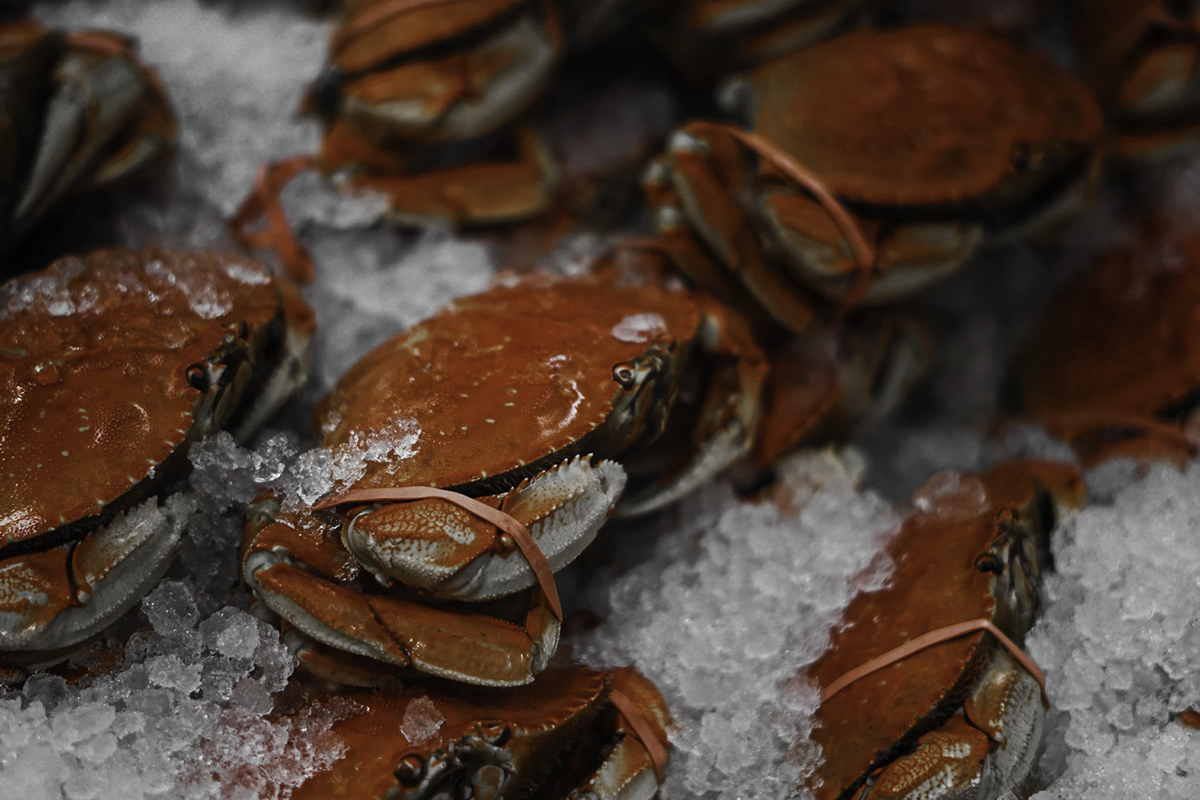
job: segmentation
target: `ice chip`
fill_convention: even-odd
[[[433,738],[437,733],[445,719],[432,701],[427,697],[422,696],[410,701],[405,710],[401,723],[400,731],[411,745],[419,745]]]

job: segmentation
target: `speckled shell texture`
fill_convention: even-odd
[[[847,200],[889,205],[954,203],[997,190],[1013,172],[1014,147],[1082,147],[1093,143],[1101,131],[1102,117],[1086,88],[1043,56],[1020,51],[982,35],[936,27],[915,27],[894,31],[853,33],[770,63],[753,74],[752,79],[762,92],[755,111],[755,130],[818,173],[833,192]]]
[[[595,284],[564,283],[545,287],[502,287],[458,301],[432,318],[400,334],[373,350],[346,374],[319,410],[327,449],[348,442],[354,435],[365,437],[405,419],[415,419],[420,431],[416,454],[403,460],[371,462],[354,489],[422,485],[452,487],[504,473],[562,450],[604,422],[621,387],[612,375],[614,366],[637,359],[653,342],[690,341],[701,314],[686,295],[652,289],[618,289]]]
[[[279,314],[280,295],[263,267],[243,257],[205,254],[115,250],[62,259],[43,272],[15,279],[0,287],[0,476],[5,484],[0,496],[0,545],[28,539],[96,513],[144,479],[184,441],[200,392],[187,383],[188,368],[220,353],[224,339],[236,337],[244,323],[252,333]]]

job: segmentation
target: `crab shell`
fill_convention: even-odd
[[[1099,110],[1085,88],[1046,59],[980,35],[931,25],[890,31],[853,33],[764,65],[726,92],[738,100],[751,130],[817,176],[831,194],[847,206],[866,237],[876,241],[877,258],[865,300],[886,301],[908,294],[959,268],[992,230],[1046,222],[1074,207],[1093,162],[1093,147],[1103,127]],[[747,150],[727,133],[705,123],[690,123],[673,137],[667,154],[648,171],[645,184],[663,236],[678,238],[692,234],[722,269],[734,276],[774,318],[795,331],[812,320],[803,298],[806,288],[832,299],[844,296],[861,270],[851,247],[822,204],[786,180],[769,162],[752,163]]]
[[[813,45],[863,23],[866,17],[865,2],[859,0],[690,0],[671,5],[647,26],[651,36],[686,74],[696,80],[710,80],[735,69],[744,69]]]
[[[351,369],[317,410],[324,446],[337,455],[395,435],[408,435],[408,444],[367,461],[358,477],[336,491],[429,486],[465,494],[506,512],[526,526],[555,571],[571,561],[592,540],[629,481],[624,513],[644,513],[674,501],[747,453],[754,438],[765,364],[741,322],[701,295],[652,289],[620,289],[589,281],[568,281],[542,286],[501,287],[464,299],[378,347]],[[557,647],[558,621],[550,616],[540,591],[525,592],[535,581],[529,565],[495,527],[440,498],[312,514],[265,504],[248,520],[242,574],[264,604],[316,642],[379,662],[485,685],[528,683]],[[389,588],[396,582],[448,600],[500,602],[501,606],[426,605]],[[344,585],[349,563],[375,576],[378,587]],[[304,644],[310,662],[326,658]]]
[[[1118,155],[1131,158],[1164,158],[1194,143],[1200,135],[1200,45],[1195,34],[1200,28],[1200,5],[1193,3],[1170,3],[1163,0],[1096,0],[1087,4],[1086,12],[1074,15],[1076,38],[1081,59],[1096,84],[1097,92],[1118,135],[1111,149]]]
[[[838,798],[997,798],[1021,781],[1031,766],[1040,737],[1044,713],[1039,685],[988,632],[979,631],[934,645],[863,677],[822,702],[813,739],[821,745],[826,760],[808,781],[819,800]],[[985,618],[1020,645],[1038,607],[1041,572],[1048,567],[1050,530],[1057,512],[1082,503],[1083,483],[1075,467],[1051,462],[1009,462],[975,478],[942,474],[917,494],[917,508],[887,547],[895,566],[887,588],[857,595],[845,611],[843,625],[833,633],[831,647],[808,671],[809,678],[825,688],[852,669],[916,637],[955,623]]]
[[[138,601],[169,565],[190,512],[185,500],[171,497],[158,512],[154,497],[187,472],[189,446],[209,433],[227,427],[243,439],[303,384],[305,355],[313,317],[293,287],[275,280],[258,264],[242,257],[200,253],[110,250],[60,260],[45,271],[9,281],[0,290],[0,473],[5,479],[0,498],[0,639],[1,661],[36,666],[94,634]]]
[[[497,690],[428,685],[394,694],[356,693],[346,697],[365,708],[365,713],[335,724],[332,731],[348,744],[345,756],[326,771],[312,777],[294,791],[295,800],[337,799],[362,800],[441,798],[471,798],[493,800],[528,796],[535,786],[549,796],[593,797],[599,800],[650,800],[659,786],[650,755],[608,698],[614,690],[626,695],[641,712],[662,747],[667,747],[666,729],[671,721],[661,696],[648,680],[630,667],[605,673],[579,666],[548,669],[533,686]]]
[[[1190,421],[1200,383],[1200,253],[1200,235],[1186,229],[1111,248],[1058,296],[1022,361],[1022,395],[1025,412],[1057,435],[1073,443],[1089,464],[1117,456],[1156,457],[1185,460],[1194,446],[1186,441],[1177,424]]]
[[[0,148],[0,250],[11,248],[46,212],[70,196],[139,174],[161,162],[175,140],[176,124],[157,76],[134,58],[132,42],[113,33],[97,32],[67,36],[26,19],[0,25],[0,80],[5,84]]]

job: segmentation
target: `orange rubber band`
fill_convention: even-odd
[[[654,729],[632,700],[620,691],[613,689],[610,694],[610,699],[619,712],[625,717],[633,734],[645,748],[653,763],[659,784],[663,783],[668,757],[668,753],[654,733]]]
[[[559,621],[563,621],[563,613],[552,570],[544,554],[523,524],[508,514],[462,494],[432,487],[402,487],[386,489],[367,489],[353,490],[338,496],[326,498],[313,505],[315,511],[346,503],[371,503],[381,501],[409,501],[425,499],[440,499],[454,504],[510,535],[534,572],[537,582],[548,600],[552,612]]]
[[[337,29],[333,35],[330,47],[331,54],[335,55],[352,40],[397,16],[423,8],[465,2],[466,0],[385,0],[376,4],[364,12],[354,17],[345,25]]]
[[[1041,688],[1043,702],[1048,709],[1050,704],[1045,685],[1045,675],[1038,665],[1018,646],[988,619],[977,619],[940,628],[913,639],[848,671],[823,690],[820,699],[821,705],[848,686],[866,676],[934,645],[981,630],[992,634],[1035,679]]]
[[[856,222],[852,214],[825,184],[815,172],[802,165],[786,152],[758,135],[729,124],[705,120],[689,123],[686,127],[712,129],[729,135],[768,161],[787,177],[812,194],[829,215],[851,246],[858,268],[858,274],[838,312],[839,318],[862,302],[876,267],[877,251]]]
[[[315,167],[316,159],[311,155],[298,155],[273,163],[261,165],[256,176],[254,188],[226,226],[232,239],[248,251],[267,249],[276,250],[286,272],[300,284],[309,284],[315,279],[315,271],[310,253],[296,238],[280,199],[283,188],[300,173]],[[265,216],[267,225],[265,229],[251,233],[245,229]]]
[[[101,31],[91,31],[71,34],[67,36],[67,42],[69,46],[98,54],[118,57],[125,56],[132,56],[133,42],[128,38],[111,32]]]

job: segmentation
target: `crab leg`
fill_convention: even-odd
[[[334,648],[401,667],[411,667],[439,676],[484,685],[507,686],[527,683],[542,669],[557,648],[559,625],[540,591],[530,592],[522,625],[448,606],[438,606],[394,596],[362,594],[326,576],[337,575],[349,556],[329,530],[318,540],[284,522],[274,522],[256,531],[255,519],[248,524],[249,543],[243,561],[243,575],[263,603],[308,637]]]
[[[169,498],[161,509],[154,498],[92,533],[78,543],[20,555],[0,560],[0,651],[21,651],[6,655],[3,660],[35,669],[50,665],[68,655],[72,647],[100,631],[135,604],[165,572],[177,549],[192,508],[188,499],[179,494]]]
[[[26,226],[76,182],[80,173],[93,163],[103,149],[127,122],[145,89],[144,79],[136,67],[122,59],[90,52],[70,52],[58,67],[57,78],[61,83],[46,112],[43,142],[36,157],[25,192],[17,206],[15,216],[18,227]]]
[[[693,223],[700,238],[725,268],[736,274],[756,301],[776,320],[795,332],[803,331],[813,320],[812,308],[803,299],[804,289],[772,270],[747,215],[727,189],[731,182],[721,178],[736,175],[740,160],[738,145],[731,137],[718,131],[703,132],[680,131],[670,140],[669,178],[680,204],[674,216],[685,215]],[[661,169],[652,168],[647,177],[648,183],[664,180]],[[660,226],[673,218],[662,210],[674,206],[659,206]],[[689,266],[690,260],[679,265],[682,270]],[[657,196],[664,199],[670,196],[659,192]],[[704,281],[704,275],[696,275],[698,281]],[[657,194],[652,190],[648,193],[653,198]]]

